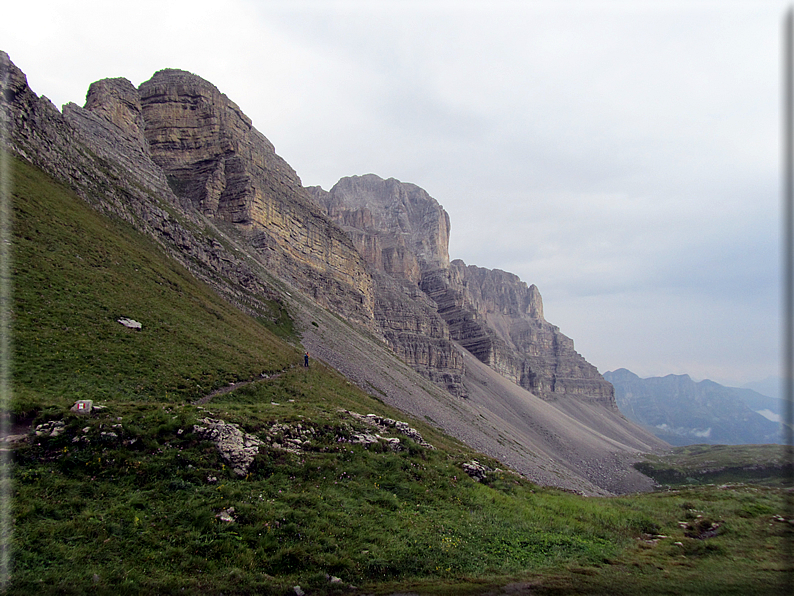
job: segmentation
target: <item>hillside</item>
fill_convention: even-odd
[[[780,586],[781,494],[772,489],[709,487],[675,495],[630,493],[653,485],[631,465],[665,444],[620,416],[605,383],[542,314],[539,292],[509,274],[440,261],[429,277],[452,310],[443,310],[420,285],[376,267],[359,251],[353,228],[340,227],[233,103],[210,84],[182,71],[164,71],[137,89],[122,78],[92,84],[85,107],[66,105],[62,113],[30,90],[24,75],[0,53],[4,154],[11,174],[13,317],[13,436],[4,438],[4,454],[12,453],[12,575],[1,580],[8,594],[167,594],[512,593],[668,593],[686,588],[688,593],[779,593]],[[468,345],[445,317],[460,312],[482,340]],[[537,361],[524,353],[535,340],[560,345]],[[524,387],[517,372],[536,370],[539,396]],[[405,262],[421,261],[416,253],[402,251]],[[310,367],[302,367],[304,350],[311,352]]]
[[[695,382],[687,375],[672,375],[642,379],[624,368],[603,375],[615,386],[616,401],[622,413],[635,422],[642,425],[658,437],[673,445],[708,444],[756,444],[779,443],[783,440],[780,425],[752,410],[745,400],[761,405],[767,405],[766,400],[757,400],[751,390],[726,387],[709,380]]]

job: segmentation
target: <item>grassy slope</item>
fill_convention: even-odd
[[[786,481],[785,447],[780,445],[706,445],[702,444],[677,447],[663,455],[647,455],[645,461],[635,465],[639,470],[653,478],[658,483],[673,486],[699,484],[717,484],[737,482],[749,482],[770,486],[783,487]]]
[[[231,308],[126,225],[100,217],[69,192],[23,164],[16,164],[14,181],[15,231],[15,413],[65,421],[67,429],[57,437],[38,437],[16,451],[14,473],[14,570],[10,594],[217,594],[287,594],[297,583],[311,593],[344,591],[351,582],[376,594],[399,588],[438,593],[477,593],[518,580],[533,585],[533,594],[573,593],[724,594],[777,593],[781,579],[779,555],[783,525],[769,520],[783,509],[779,491],[750,487],[725,490],[706,488],[614,499],[590,499],[539,487],[506,473],[491,473],[486,483],[474,483],[459,466],[477,454],[418,421],[408,421],[439,449],[429,450],[404,439],[407,449],[396,453],[381,446],[361,447],[336,440],[360,426],[339,408],[406,419],[325,367],[294,367],[301,355],[261,324]],[[192,424],[208,414],[243,426],[262,437],[274,423],[309,426],[316,432],[300,456],[263,448],[246,478],[234,477],[212,444],[195,437]],[[220,385],[283,369],[279,378],[261,380],[196,407],[189,402]],[[718,536],[707,541],[687,536],[677,522],[698,517],[723,522]],[[67,410],[76,398],[92,398],[108,408],[85,419]],[[129,330],[114,321],[123,315],[144,323],[141,331]],[[225,524],[215,516],[231,505],[238,521]],[[344,588],[327,582],[326,574],[342,577]],[[670,536],[653,543],[655,532]]]

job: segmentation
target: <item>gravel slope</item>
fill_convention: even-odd
[[[434,425],[477,450],[498,460],[535,482],[577,491],[587,495],[609,495],[648,490],[653,487],[653,481],[630,467],[644,453],[661,450],[669,446],[627,420],[618,412],[575,398],[554,403],[545,402],[487,367],[460,346],[467,370],[464,382],[469,398],[455,398],[416,373],[375,337],[354,327],[324,310],[298,292],[291,289],[286,297],[301,334],[303,346],[311,355],[336,369],[363,389],[388,404]]]

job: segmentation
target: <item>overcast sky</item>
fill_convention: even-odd
[[[450,256],[474,265],[511,271],[541,290],[546,318],[574,340],[576,349],[602,372],[624,367],[644,377],[684,373],[736,385],[778,374],[780,363],[780,194],[781,36],[785,2],[774,0],[731,1],[531,2],[244,1],[32,2],[6,7],[0,21],[0,46],[27,75],[32,90],[57,104],[84,102],[89,83],[105,77],[127,77],[137,86],[162,68],[182,68],[204,77],[235,101],[296,171],[304,183],[329,189],[342,176],[372,173],[420,185],[442,204],[451,217]]]

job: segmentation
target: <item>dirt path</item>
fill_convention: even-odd
[[[261,378],[233,383],[225,387],[219,388],[195,401],[192,402],[192,405],[203,405],[211,401],[214,397],[225,394],[245,386],[255,383],[274,380],[280,377],[295,366],[293,365],[288,368],[280,371],[271,375],[262,376]]]

